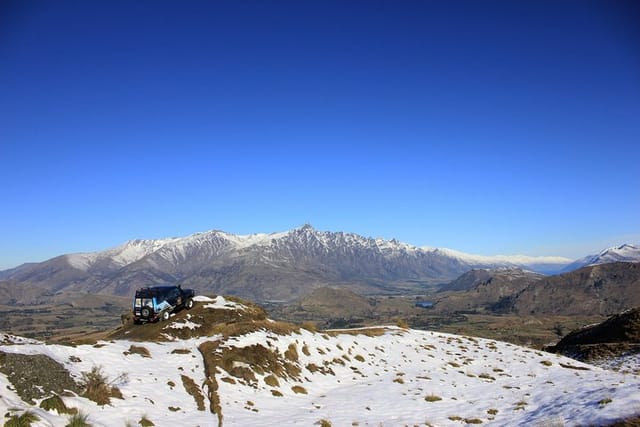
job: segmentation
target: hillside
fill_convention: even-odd
[[[560,353],[581,360],[601,364],[621,370],[630,370],[640,375],[640,368],[631,363],[631,367],[627,366],[632,362],[640,358],[640,306],[612,316],[603,322],[576,330],[562,338],[556,345],[549,347],[549,351]]]
[[[547,277],[528,286],[516,295],[510,303],[513,311],[521,315],[540,314],[582,315],[589,314],[612,315],[640,305],[640,263],[619,262],[585,267],[573,272]]]
[[[546,276],[517,269],[477,270],[469,271],[442,288],[442,295],[434,296],[436,301],[435,310],[442,313],[463,312],[512,313],[524,316],[591,316],[595,315],[606,316],[640,305],[640,263],[619,262],[585,267],[575,271],[552,276]]]
[[[541,274],[525,271],[521,269],[502,269],[493,270],[471,270],[441,289],[447,294],[438,298],[434,308],[440,312],[451,312],[472,310],[477,311],[499,312],[504,310],[499,304],[503,300],[517,294],[528,286],[535,283],[543,278]]]
[[[47,425],[65,426],[71,416],[39,408],[52,403],[47,397],[57,393],[68,411],[81,410],[93,426],[114,426],[146,420],[161,425],[227,425],[311,425],[323,422],[327,425],[458,425],[462,422],[507,425],[558,423],[569,425],[605,425],[638,414],[640,378],[603,370],[573,360],[495,341],[432,332],[386,327],[339,331],[316,332],[264,318],[263,311],[238,299],[199,297],[193,310],[177,313],[168,322],[151,325],[126,325],[94,344],[50,345],[6,335],[0,341],[0,413],[17,417],[28,409]],[[101,405],[88,399],[82,383],[90,372],[107,384],[98,397],[107,398]],[[64,393],[42,380],[53,375],[73,381]],[[31,375],[15,375],[16,369],[27,369],[44,361],[56,369],[30,370]]]
[[[61,292],[81,292],[122,296],[131,295],[137,287],[170,282],[197,289],[201,292],[230,294],[258,301],[292,301],[307,294],[316,288],[327,286],[345,288],[361,294],[391,294],[423,292],[455,278],[472,268],[492,268],[498,266],[556,266],[558,271],[571,260],[554,257],[477,257],[449,250],[417,247],[393,240],[375,239],[351,233],[318,231],[306,225],[290,231],[270,234],[236,235],[216,230],[184,237],[153,240],[134,240],[112,249],[91,253],[66,254],[40,263],[27,264],[0,273],[0,292],[21,303],[45,303],[51,295]]]

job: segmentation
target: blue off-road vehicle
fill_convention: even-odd
[[[193,298],[196,292],[192,289],[182,289],[181,286],[169,285],[140,288],[136,291],[133,303],[133,313],[134,323],[138,324],[148,322],[155,322],[159,320],[168,320],[171,313],[183,308],[187,309],[191,309],[194,304]]]

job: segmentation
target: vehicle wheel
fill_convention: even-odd
[[[192,299],[188,299],[185,303],[185,307],[187,310],[191,309],[194,305],[194,303]]]
[[[161,317],[163,321],[165,321],[169,320],[170,314],[168,310],[163,312]]]
[[[147,307],[143,307],[141,311],[141,317],[147,319],[149,319],[151,316],[151,310]]]

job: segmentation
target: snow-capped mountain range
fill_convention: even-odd
[[[379,238],[370,238],[351,233],[319,231],[308,225],[286,232],[237,235],[215,230],[195,234],[180,238],[171,238],[152,240],[131,240],[120,246],[105,251],[90,253],[81,253],[65,255],[68,261],[73,267],[87,271],[97,265],[109,264],[120,267],[132,264],[153,254],[157,254],[165,261],[176,264],[185,261],[187,256],[197,251],[206,256],[220,255],[224,252],[236,252],[258,250],[267,252],[271,249],[284,245],[289,246],[307,246],[313,249],[328,252],[347,251],[363,248],[373,250],[389,257],[397,256],[401,254],[425,254],[442,256],[475,267],[494,267],[513,266],[529,268],[535,271],[547,268],[557,268],[569,264],[572,260],[564,257],[542,256],[536,257],[520,255],[508,256],[501,255],[491,256],[473,255],[445,248],[418,247],[395,240],[387,240]]]
[[[467,254],[449,249],[412,246],[398,241],[364,237],[353,233],[318,231],[308,224],[290,231],[266,234],[236,235],[216,230],[199,233],[184,237],[150,240],[133,240],[114,248],[99,252],[66,254],[41,263],[27,264],[0,273],[0,281],[37,286],[47,292],[73,291],[127,295],[136,287],[166,282],[178,282],[204,291],[239,295],[255,300],[291,300],[308,293],[314,288],[327,285],[347,286],[359,293],[397,293],[424,286],[446,283],[474,268],[516,267],[543,273],[558,272],[571,263],[570,259],[557,257],[497,256],[492,257]],[[640,261],[640,250],[630,245],[607,250],[608,257],[601,256],[600,260],[614,259],[614,253],[623,252],[628,261],[637,252]]]

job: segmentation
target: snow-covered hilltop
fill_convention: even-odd
[[[431,332],[388,327],[319,333],[266,319],[257,307],[218,296],[214,298],[200,297],[194,310],[178,313],[165,323],[124,327],[99,343],[72,346],[52,345],[5,336],[0,347],[0,413],[17,416],[29,410],[39,418],[42,425],[65,426],[71,416],[40,408],[41,403],[55,393],[39,385],[39,394],[30,404],[23,399],[25,378],[10,373],[6,364],[22,355],[43,355],[65,368],[77,383],[97,367],[110,386],[117,388],[108,403],[99,405],[87,398],[81,385],[74,391],[59,394],[67,408],[80,410],[93,426],[120,426],[146,419],[158,426],[181,425],[315,425],[323,422],[327,425],[458,425],[462,422],[503,426],[546,424],[579,425],[604,425],[638,414],[640,377],[607,371],[566,358],[495,341]]]
[[[597,254],[590,255],[575,261],[566,267],[564,271],[571,271],[585,266],[596,265],[618,262],[640,262],[640,247],[630,244],[624,244],[622,245],[608,248],[601,251]]]

